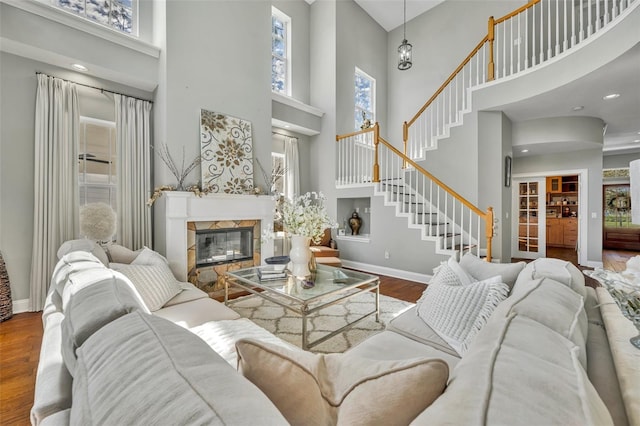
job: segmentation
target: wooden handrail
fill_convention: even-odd
[[[456,69],[449,77],[439,88],[431,98],[429,99],[412,119],[408,121],[408,126],[412,125],[426,109],[437,97],[455,77],[462,69],[471,59],[482,47],[485,42],[487,42],[487,35],[482,40]]]
[[[468,201],[462,196],[431,174],[408,157],[401,153],[398,149],[394,147],[387,141],[381,137],[378,139],[389,149],[421,173],[427,177],[475,213],[484,217],[486,213]]]
[[[495,19],[495,24],[498,24],[503,22],[507,20],[532,7],[536,4],[540,2],[542,0],[530,0],[528,3],[522,6],[510,13],[496,20]]]
[[[377,122],[375,125],[366,129],[365,129],[350,133],[341,135],[336,135],[336,142],[338,142],[342,139],[344,139],[350,137],[364,134],[370,132],[374,132],[376,131],[376,127],[378,124]]]

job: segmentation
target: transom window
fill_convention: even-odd
[[[128,34],[137,35],[136,20],[137,4],[138,0],[52,0],[53,4],[59,7],[77,14],[85,18]]]
[[[272,6],[272,91],[278,93],[285,95],[290,95],[290,72],[291,68],[290,63],[290,36],[291,18]]]
[[[355,125],[355,129],[360,130],[365,119],[369,119],[371,123],[375,123],[375,79],[374,79],[356,66],[355,71]]]
[[[79,168],[79,202],[80,206],[90,203],[101,202],[108,204],[117,212],[116,197],[117,183],[116,160],[116,129],[115,122],[107,121],[81,116],[78,154]]]

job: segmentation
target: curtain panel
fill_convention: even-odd
[[[30,281],[29,311],[42,311],[47,293],[51,275],[57,261],[57,250],[64,241],[74,239],[78,233],[79,226],[78,177],[78,160],[79,114],[77,89],[75,84],[38,73],[37,81],[35,121],[34,194],[34,217],[32,259]]]
[[[300,190],[299,159],[298,142],[297,138],[291,137],[285,138],[284,147],[284,167],[286,171],[284,177],[283,185],[284,189],[284,194],[286,198],[291,199],[299,195]]]
[[[117,239],[121,244],[134,250],[138,249],[144,246],[152,247],[151,210],[146,203],[151,194],[151,127],[150,120],[151,102],[115,94],[116,130],[116,140],[118,156],[118,165],[117,174],[118,178],[117,201],[118,218],[117,223]]]

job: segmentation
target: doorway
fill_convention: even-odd
[[[533,259],[541,257],[554,257],[584,265],[587,263],[586,231],[587,199],[587,192],[582,183],[587,181],[588,170],[584,169],[576,170],[554,171],[514,175],[512,216],[512,248],[513,258]]]

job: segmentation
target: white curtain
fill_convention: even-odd
[[[299,195],[300,190],[299,169],[299,163],[298,142],[297,138],[287,137],[284,142],[284,166],[286,170],[283,181],[284,193],[285,197],[292,200],[294,197]]]
[[[118,213],[117,228],[117,239],[120,244],[135,250],[144,246],[152,247],[151,212],[146,203],[151,194],[151,160],[150,156],[151,138],[150,112],[152,106],[151,102],[115,94],[116,128],[118,163],[117,173],[118,183],[117,209]]]
[[[34,217],[32,258],[30,278],[30,287],[29,310],[34,311],[42,310],[53,270],[57,261],[57,250],[64,241],[76,238],[79,226],[78,177],[78,151],[79,117],[77,89],[75,84],[41,74],[37,74],[37,81],[35,124],[34,195]]]

